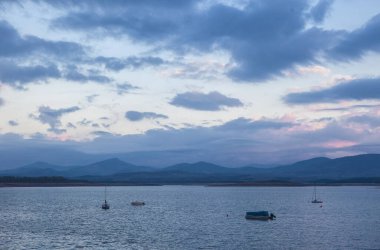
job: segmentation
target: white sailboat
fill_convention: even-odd
[[[323,203],[323,201],[317,198],[316,184],[315,186],[314,184],[314,188],[313,197],[311,203]]]
[[[105,189],[104,192],[105,198],[104,202],[101,207],[102,209],[106,210],[110,208],[109,202],[108,204],[106,198],[107,190],[105,185]]]

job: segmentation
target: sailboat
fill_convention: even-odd
[[[318,199],[317,198],[316,185],[314,185],[314,189],[313,196],[311,203],[323,203],[323,201]]]
[[[101,207],[102,209],[106,210],[110,208],[110,206],[107,202],[106,197],[106,192],[107,190],[105,185],[105,189],[104,192],[105,198],[104,202]]]

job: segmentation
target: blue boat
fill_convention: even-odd
[[[272,220],[277,217],[272,213],[267,212],[269,211],[256,211],[254,212],[246,212],[246,216],[245,217],[246,219],[255,220]]]

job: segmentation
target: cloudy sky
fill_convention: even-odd
[[[365,153],[380,153],[380,0],[309,0],[227,0],[187,1],[151,0],[46,1],[40,0],[11,1],[1,0],[0,6],[0,147],[20,147],[40,145],[59,146],[90,153],[155,152],[181,152],[182,161],[206,160],[227,165],[288,162],[319,156],[337,157]]]

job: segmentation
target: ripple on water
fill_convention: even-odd
[[[369,187],[320,187],[319,191],[325,202],[323,208],[309,202],[312,191],[310,187],[288,188],[251,187],[217,188],[210,188],[195,186],[165,186],[161,187],[109,187],[109,196],[112,208],[106,212],[99,208],[104,190],[100,187],[36,188],[0,188],[1,205],[0,210],[0,249],[71,249],[75,248],[96,249],[318,249],[380,249],[379,235],[380,231],[380,189]],[[245,212],[251,210],[272,210],[277,216],[277,220],[268,222],[264,221],[248,221],[244,219]],[[134,207],[129,204],[133,200],[146,200],[148,205],[141,207]]]

